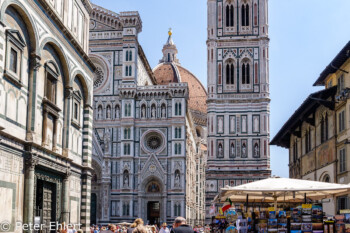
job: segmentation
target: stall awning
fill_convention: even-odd
[[[224,202],[228,198],[233,202],[245,202],[248,196],[249,202],[301,202],[306,198],[313,200],[321,200],[325,198],[332,198],[338,196],[345,195],[350,193],[350,185],[329,183],[305,180],[284,178],[270,178],[234,187],[227,186],[221,189],[220,194],[216,197],[215,202]]]

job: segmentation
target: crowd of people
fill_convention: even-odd
[[[192,226],[188,225],[186,219],[182,217],[177,217],[172,225],[168,226],[166,222],[161,225],[145,225],[143,220],[141,218],[137,218],[131,225],[125,223],[114,225],[115,224],[110,224],[106,226],[96,225],[91,226],[91,233],[210,233],[210,229],[209,226],[203,227],[198,225],[193,228]]]

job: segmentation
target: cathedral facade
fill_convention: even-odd
[[[58,1],[38,0],[10,0],[0,2],[0,187],[1,207],[0,220],[1,224],[8,223],[9,228],[0,230],[11,232],[23,232],[18,223],[34,224],[33,222],[44,224],[43,232],[50,232],[50,225],[63,221],[81,225],[86,232],[90,226],[91,147],[93,110],[92,103],[94,66],[88,55],[88,40],[89,14],[92,9],[89,1],[77,0]]]
[[[206,212],[208,218],[210,203],[221,188],[227,185],[234,186],[269,177],[271,173],[270,168],[269,141],[269,117],[270,113],[269,106],[270,101],[269,94],[269,61],[268,12],[268,0],[208,0],[208,38],[207,42],[208,52],[208,140],[208,155],[206,175]]]
[[[95,5],[91,13],[90,30],[90,57],[96,67],[94,82],[94,114],[93,157],[92,164],[94,172],[92,180],[91,209],[91,223],[113,223],[125,221],[130,222],[140,216],[149,224],[173,221],[176,216],[186,216],[191,223],[202,223],[204,219],[204,199],[206,147],[205,137],[206,133],[206,91],[197,79],[187,70],[179,66],[176,47],[173,42],[171,32],[163,50],[164,57],[156,68],[152,70],[138,40],[138,35],[142,29],[142,22],[138,12],[126,12],[116,13]],[[203,98],[195,109],[190,108],[196,104],[190,100],[199,89]]]

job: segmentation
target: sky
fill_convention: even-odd
[[[270,73],[271,111],[271,140],[308,95],[323,88],[312,86],[318,76],[350,39],[350,0],[269,0]],[[124,11],[139,11],[143,24],[143,29],[139,36],[139,41],[143,48],[150,64],[153,69],[162,57],[162,48],[168,37],[167,31],[172,28],[174,41],[178,50],[178,57],[182,66],[191,71],[206,87],[207,79],[206,48],[207,6],[206,0],[92,0],[93,3],[118,13]],[[288,162],[288,150],[271,145],[271,161],[272,175],[288,177],[289,173]]]

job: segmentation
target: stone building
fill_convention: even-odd
[[[349,150],[350,124],[347,119],[350,119],[350,103],[349,99],[350,95],[350,83],[349,79],[350,61],[349,57],[350,45],[350,41],[339,53],[320,75],[313,86],[324,86],[326,89],[310,94],[308,97],[282,127],[271,142],[271,145],[277,145],[289,149],[289,177],[295,178],[327,182],[346,184],[350,182],[350,176],[349,172],[350,164],[349,160],[347,156]],[[324,206],[328,214],[334,215],[337,210],[350,208],[348,195],[330,201],[328,205]]]
[[[125,221],[130,222],[140,216],[148,223],[171,222],[177,216],[186,216],[191,224],[204,221],[204,171],[206,150],[204,138],[206,134],[205,103],[206,93],[199,81],[188,71],[180,66],[176,57],[177,51],[170,32],[168,40],[163,50],[164,57],[161,64],[152,71],[141,46],[138,42],[138,36],[142,29],[142,22],[138,12],[127,12],[115,13],[94,4],[90,24],[90,57],[96,67],[94,82],[94,104],[93,167],[91,218],[93,223],[108,223]],[[201,99],[196,99],[197,92],[201,95]]]
[[[46,226],[43,232],[48,232],[49,222],[59,222],[82,223],[84,228],[90,224],[91,147],[92,137],[92,81],[95,67],[88,56],[88,40],[89,14],[92,9],[89,1],[78,0],[56,1],[9,0],[0,2],[0,145],[0,190],[1,204],[0,223],[7,222],[11,224],[9,232],[22,232],[20,228],[15,228],[16,222],[33,223],[34,218]]]
[[[206,177],[207,222],[209,219],[209,209],[210,203],[218,192],[226,185],[234,186],[269,177],[271,173],[270,168],[269,133],[269,117],[270,113],[269,106],[270,101],[269,92],[269,51],[268,22],[268,0],[208,0],[208,26],[207,30],[208,36],[207,44],[208,50],[208,136],[208,155]]]

